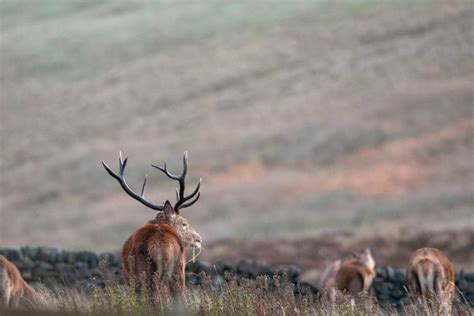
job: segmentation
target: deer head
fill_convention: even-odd
[[[159,223],[172,225],[175,229],[185,246],[199,247],[200,249],[202,240],[200,235],[190,226],[185,218],[180,215],[180,210],[188,207],[192,205],[199,199],[200,195],[199,191],[202,180],[201,178],[195,189],[189,195],[185,195],[185,179],[187,171],[187,151],[183,156],[183,172],[179,175],[172,174],[168,171],[165,163],[163,167],[152,165],[155,168],[163,172],[171,179],[178,181],[180,187],[176,189],[176,202],[173,207],[168,199],[162,204],[155,204],[145,199],[145,188],[147,180],[147,175],[146,175],[139,194],[133,191],[127,183],[124,177],[125,168],[128,158],[122,159],[122,155],[120,151],[119,158],[119,174],[114,173],[108,165],[103,160],[102,163],[107,172],[120,183],[121,186],[126,193],[146,206],[158,212],[155,218],[148,223]]]
[[[184,245],[194,247],[201,248],[201,244],[202,240],[200,235],[192,228],[184,217],[180,215],[178,211],[173,207],[169,201],[165,201],[164,208],[163,212],[159,212],[155,218],[148,223],[165,223],[174,226]]]
[[[369,248],[365,248],[363,252],[359,253],[356,253],[352,252],[352,254],[356,259],[359,263],[368,268],[373,269],[375,268],[375,262],[372,256],[371,251]]]

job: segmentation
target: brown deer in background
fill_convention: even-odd
[[[181,215],[179,211],[192,205],[200,198],[200,191],[201,179],[193,191],[189,195],[185,195],[185,179],[187,172],[187,153],[185,152],[183,158],[183,169],[181,175],[174,175],[167,170],[166,163],[163,168],[153,165],[153,167],[165,173],[170,178],[179,182],[179,187],[176,191],[176,202],[173,207],[168,200],[162,204],[154,204],[145,199],[145,188],[147,177],[146,175],[139,195],[133,191],[124,179],[124,172],[128,158],[122,159],[121,152],[119,159],[119,174],[114,173],[106,163],[102,162],[108,173],[118,181],[126,193],[146,206],[158,212],[155,218],[135,231],[126,241],[122,248],[121,254],[123,265],[123,274],[126,281],[130,284],[134,284],[138,288],[144,288],[156,295],[157,286],[165,284],[174,296],[182,296],[184,289],[186,256],[185,251],[186,246],[201,248],[201,237],[187,222]]]
[[[341,260],[339,259],[331,262],[326,262],[326,266],[325,269],[319,278],[318,283],[318,288],[320,292],[323,292],[327,289],[331,289],[336,288],[336,275],[341,265]]]
[[[421,298],[423,304],[438,302],[443,313],[449,314],[451,310],[452,300],[455,288],[455,278],[453,266],[449,260],[442,251],[434,248],[422,248],[415,251],[412,256],[406,270],[406,280],[408,288],[414,298]]]
[[[354,257],[343,261],[337,271],[335,278],[336,287],[342,291],[347,291],[353,295],[362,292],[368,292],[374,279],[376,274],[375,269],[375,262],[372,256],[370,249],[366,249],[361,253],[352,253]]]
[[[0,255],[0,307],[17,307],[22,298],[34,299],[36,295],[36,291],[29,285],[26,282],[22,277],[19,271],[16,266],[2,255]]]
[[[375,262],[372,256],[370,249],[366,249],[361,253],[352,253],[353,258],[342,260],[341,259],[327,263],[325,269],[321,275],[318,282],[318,287],[320,291],[331,290],[337,289],[341,291],[346,291],[352,294],[356,294],[360,292],[368,292],[375,276]],[[328,293],[333,297],[335,296],[335,292]]]

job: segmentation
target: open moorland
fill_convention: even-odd
[[[148,172],[147,198],[157,202],[174,198],[174,184],[149,166],[167,161],[170,169],[179,170],[183,151],[189,151],[189,188],[202,176],[201,200],[182,213],[205,240],[200,260],[236,263],[245,258],[265,264],[287,266],[295,264],[301,268],[300,279],[313,285],[327,260],[343,257],[353,250],[370,247],[379,266],[404,267],[413,250],[427,245],[443,249],[458,270],[474,271],[474,170],[473,166],[474,96],[473,30],[474,8],[470,1],[407,0],[393,1],[359,0],[333,1],[174,1],[4,0],[0,2],[0,248],[28,245],[47,245],[64,249],[117,250],[137,227],[152,218],[155,214],[127,196],[100,165],[103,159],[116,169],[119,150],[129,157],[127,179],[137,189]],[[218,288],[207,284],[189,289],[184,300],[187,310],[179,311],[165,292],[158,307],[116,285],[87,294],[73,289],[42,289],[43,306],[48,313],[133,314],[188,312],[199,314],[385,314],[391,310],[361,299],[353,309],[346,296],[334,307],[330,302],[292,295],[284,284],[279,292],[255,282],[232,280]],[[431,313],[422,307],[408,306],[407,314]],[[470,313],[469,306],[457,303],[457,312]]]
[[[3,246],[30,244],[54,245],[65,248],[117,249],[130,233],[154,214],[128,197],[105,172],[99,162],[103,159],[114,165],[120,150],[129,156],[128,179],[137,188],[144,174],[149,173],[148,197],[156,201],[174,197],[174,184],[152,170],[149,164],[167,161],[171,168],[179,168],[183,150],[190,151],[190,180],[203,176],[202,200],[185,213],[207,242],[225,238],[294,238],[343,230],[362,235],[381,235],[418,230],[474,229],[472,148],[473,122],[472,4],[467,1],[363,1],[310,1],[266,3],[209,1],[204,4],[76,1],[4,1],[0,2],[1,54],[1,98],[0,241]]]

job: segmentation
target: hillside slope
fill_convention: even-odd
[[[296,7],[283,2],[277,6],[228,5],[214,1],[203,7],[166,4],[152,9],[135,0],[123,5],[74,2],[41,10],[20,8],[5,0],[1,5],[1,95],[0,244],[4,246],[37,243],[69,248],[115,249],[138,226],[154,214],[125,195],[99,164],[102,159],[115,166],[119,150],[130,156],[127,176],[137,189],[145,172],[149,173],[148,198],[158,201],[174,197],[174,184],[148,167],[166,160],[171,168],[179,168],[183,150],[189,150],[189,184],[203,176],[202,200],[184,214],[207,241],[235,237],[258,238],[312,235],[343,229],[362,234],[424,229],[474,228],[472,148],[473,122],[473,7],[468,1],[418,1],[376,5],[376,1],[320,2],[301,1]]]

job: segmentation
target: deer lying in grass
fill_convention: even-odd
[[[176,191],[176,202],[173,207],[168,200],[162,204],[154,204],[145,199],[146,175],[139,195],[133,191],[124,179],[124,175],[127,159],[122,160],[121,153],[119,159],[119,175],[115,174],[106,164],[102,162],[108,173],[118,181],[125,192],[146,206],[158,212],[155,218],[135,231],[126,241],[122,248],[121,255],[123,263],[123,274],[126,281],[137,288],[145,289],[155,296],[159,285],[165,284],[173,296],[181,296],[184,290],[186,254],[185,247],[189,246],[201,248],[201,237],[187,222],[185,218],[180,215],[180,210],[191,206],[199,199],[201,179],[195,189],[189,195],[185,195],[185,179],[187,171],[187,152],[183,157],[183,170],[181,175],[174,175],[167,170],[166,163],[163,168],[153,165],[153,167],[163,172],[170,178],[178,181],[180,187]]]
[[[406,270],[406,280],[408,288],[414,298],[420,298],[425,307],[427,303],[438,302],[443,313],[450,313],[455,286],[454,271],[452,264],[442,251],[434,248],[422,248],[415,251],[412,256]]]
[[[375,262],[372,256],[370,249],[366,249],[361,253],[352,253],[354,257],[343,261],[337,260],[328,265],[319,280],[319,286],[320,290],[336,288],[341,291],[346,291],[353,295],[363,292],[368,292],[375,276]]]
[[[0,306],[9,307],[17,307],[21,299],[25,297],[30,299],[34,299],[36,292],[22,277],[19,271],[16,266],[2,255],[0,255]]]

